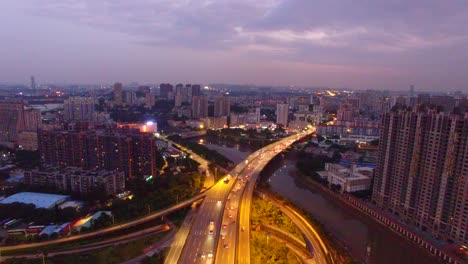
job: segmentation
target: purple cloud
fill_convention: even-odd
[[[179,49],[193,54],[193,58],[213,55],[219,58],[229,58],[239,64],[252,63],[260,66],[281,64],[292,65],[289,69],[308,68],[316,70],[320,67],[337,74],[341,72],[365,75],[369,72],[394,77],[403,75],[397,84],[406,86],[413,82],[409,75],[413,74],[425,84],[441,85],[451,78],[447,76],[436,79],[433,73],[438,71],[439,67],[451,72],[456,76],[467,70],[468,50],[468,2],[464,0],[443,1],[437,0],[366,0],[362,1],[346,0],[139,0],[114,0],[110,1],[92,0],[32,0],[28,6],[21,9],[27,14],[38,18],[52,20],[63,24],[90,28],[125,35],[128,43],[152,48],[161,52],[177,54]],[[449,80],[453,86],[468,86],[466,79]],[[428,80],[421,80],[427,75]]]

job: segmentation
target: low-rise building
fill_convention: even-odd
[[[204,129],[204,122],[200,120],[196,119],[188,119],[190,120],[186,120],[185,122],[187,126],[193,129]]]
[[[327,179],[329,185],[339,185],[342,192],[353,192],[367,190],[370,188],[371,183],[373,175],[373,168],[363,167],[359,168],[354,165],[349,168],[347,168],[338,164],[326,163],[325,167],[325,171],[319,172],[320,177]]]
[[[25,192],[20,192],[22,193],[17,193],[10,196],[0,201],[1,204],[21,203],[26,204],[33,204],[37,208],[41,208],[50,209],[60,205],[70,199],[70,197],[65,195],[49,194],[45,193]]]
[[[199,119],[204,123],[205,130],[206,129],[218,129],[227,128],[227,116],[222,116],[220,117],[208,117]]]

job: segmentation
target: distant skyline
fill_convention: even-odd
[[[279,86],[344,87],[355,89],[406,90],[413,83],[417,91],[468,90],[468,0],[443,1],[437,0],[416,1],[393,0],[358,1],[346,0],[182,0],[114,0],[110,1],[92,0],[3,0],[0,4],[0,34],[2,41],[0,48],[0,83],[28,83],[32,74],[38,83],[69,83],[94,84],[120,82],[158,83],[162,82],[181,83],[229,83]]]

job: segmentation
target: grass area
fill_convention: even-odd
[[[294,203],[278,194],[273,192],[268,192],[278,200],[283,202],[283,204],[288,206],[292,208],[299,213],[307,218],[324,242],[331,255],[334,259],[336,263],[347,264],[356,263],[351,256],[347,250],[333,235],[333,234],[327,231],[322,223],[313,217],[313,215],[302,208],[296,206]]]
[[[301,263],[301,262],[292,251],[289,250],[283,243],[278,241],[273,238],[268,238],[264,233],[260,231],[256,231],[252,230],[251,235],[251,263],[256,264],[297,264]]]
[[[254,230],[257,225],[261,223],[278,227],[291,234],[297,237],[299,240],[304,241],[304,240],[300,232],[290,219],[286,216],[276,207],[269,202],[262,199],[256,196],[254,196],[252,204],[251,215],[251,223],[252,227],[251,236],[251,262],[256,264],[271,263],[293,263],[291,264],[301,263],[294,253],[287,248],[283,243],[278,241],[273,238],[267,238],[265,232]]]
[[[251,224],[254,229],[258,224],[262,223],[278,227],[295,236],[300,240],[304,242],[303,236],[291,220],[285,215],[275,206],[268,201],[262,199],[256,196],[254,196],[252,204],[251,215]]]
[[[89,263],[112,264],[117,264],[143,254],[144,249],[160,240],[167,234],[162,233],[156,235],[136,240],[116,246],[103,248],[90,251],[84,253],[80,253],[69,255],[60,255],[46,258],[47,263],[52,264],[74,264]],[[22,258],[17,259],[11,259],[6,261],[7,264],[29,264],[42,263],[42,259],[34,259],[30,260]]]

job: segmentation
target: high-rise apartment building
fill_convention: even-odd
[[[73,131],[54,130],[52,131],[39,131],[39,149],[42,163],[47,165],[56,166],[72,166],[92,170],[96,169],[115,170],[124,172],[128,178],[140,176],[156,175],[156,160],[155,137],[150,133],[144,133],[132,131],[115,130],[117,131],[101,130]]]
[[[414,111],[393,109],[391,112],[383,114],[381,123],[380,138],[380,154],[376,170],[372,199],[378,206],[387,209],[400,217],[406,222],[415,226],[439,239],[444,239],[466,244],[468,239],[468,114],[454,114],[438,113],[434,110],[422,110]]]
[[[230,98],[227,96],[221,95],[223,96],[220,96],[215,99],[214,108],[214,115],[215,117],[228,116],[230,113],[230,106],[231,106],[230,102]]]
[[[192,92],[191,91],[192,98],[193,96],[197,96],[201,95],[201,89],[199,84],[196,84],[192,85],[192,90],[191,88]]]
[[[114,92],[113,90],[114,96],[114,103],[118,105],[122,104],[123,100],[122,99],[123,95],[122,84],[117,82],[117,83],[114,84]]]
[[[127,105],[136,105],[138,102],[137,95],[135,91],[126,91],[122,94],[124,95],[124,100]],[[139,89],[141,87],[140,85]]]
[[[194,96],[192,99],[192,118],[198,118],[207,117],[208,115],[208,98],[205,96]]]
[[[19,133],[24,130],[25,126],[24,119],[24,102],[16,100],[5,100],[0,102],[0,142],[10,142],[17,141]]]
[[[288,124],[288,120],[289,104],[279,103],[276,108],[276,115],[277,115],[276,119],[276,123],[279,125],[287,126]]]
[[[258,124],[259,122],[260,124],[261,118],[261,108],[259,107],[258,106],[255,110],[255,112],[254,117],[255,117],[253,121]]]
[[[80,97],[71,97],[64,101],[64,120],[68,121],[72,120],[83,121],[89,121],[93,120],[95,108],[95,103],[94,99],[90,98]]]
[[[190,102],[191,96],[191,88],[192,88],[190,84],[188,84],[185,86],[182,84],[177,84],[176,87],[174,98],[175,102],[175,106],[178,107],[182,105],[184,103]]]
[[[149,86],[143,85],[145,86],[139,86],[138,88],[138,92],[145,94],[146,93],[151,91],[151,87]]]
[[[30,88],[32,89],[36,89],[36,85],[35,78],[36,77],[32,76],[30,78]]]
[[[160,96],[165,99],[170,99],[171,95],[173,92],[173,86],[170,84],[163,83],[161,84],[160,85]]]
[[[27,108],[24,111],[24,130],[27,131],[37,132],[38,129],[41,128],[42,123],[41,112],[39,109]]]
[[[145,107],[147,108],[151,108],[155,105],[156,101],[156,98],[154,93],[150,91],[151,92],[146,92],[145,95]]]
[[[0,101],[0,144],[6,145],[12,148],[19,146],[23,149],[30,150],[37,150],[37,131],[42,125],[41,113],[39,109],[26,108],[22,101],[14,100],[6,100],[4,101]]]

